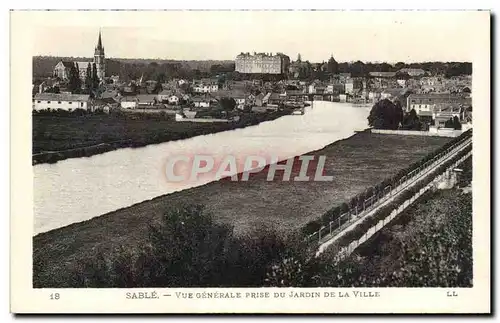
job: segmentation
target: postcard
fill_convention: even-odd
[[[490,313],[490,211],[490,11],[250,11],[185,10],[131,11],[55,11],[11,11],[10,81],[11,85],[11,313]]]

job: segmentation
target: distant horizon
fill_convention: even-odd
[[[126,60],[132,60],[159,61],[163,60],[168,61],[177,61],[196,62],[217,61],[221,61],[234,62],[234,59],[216,59],[212,58],[208,59],[186,59],[164,58],[149,58],[127,57],[105,57],[105,59]],[[414,61],[410,62],[400,61],[395,62],[383,61],[365,61],[359,60],[366,64],[379,64],[386,63],[392,65],[394,65],[401,62],[407,65],[413,64],[434,63],[473,63],[470,61]],[[37,54],[32,56],[33,57],[69,58],[76,59],[86,59],[93,60],[93,55],[92,57],[80,56],[68,56],[45,54]],[[346,61],[340,61],[336,60],[339,64],[343,63],[347,63],[352,64],[358,60]],[[325,63],[329,60],[325,60],[320,62],[316,61],[308,61],[312,64]],[[303,62],[307,61],[307,59],[300,60]],[[297,61],[291,58],[290,56],[291,61]],[[286,53],[283,54],[287,55]]]

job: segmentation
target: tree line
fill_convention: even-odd
[[[143,76],[145,80],[154,80],[161,74],[165,74],[167,79],[180,78],[189,79],[207,77],[213,77],[223,74],[236,79],[243,77],[234,71],[234,61],[188,61],[132,59],[106,59],[106,76],[117,75],[123,80],[128,81],[138,79]],[[371,72],[396,72],[403,68],[420,68],[434,75],[441,75],[448,77],[472,74],[472,63],[466,62],[433,62],[411,63],[399,62],[395,64],[364,62],[360,61],[350,62],[337,62],[332,55],[326,62],[314,63],[307,61],[302,61],[300,54],[296,61],[291,64],[299,67],[298,79],[327,79],[332,75],[340,73],[349,73],[354,77],[366,77]],[[37,56],[33,58],[33,77],[44,77],[51,76],[55,65],[62,59],[71,61],[77,58],[46,57]]]
[[[316,72],[321,72],[330,74],[349,73],[354,77],[364,77],[368,76],[370,72],[397,72],[404,68],[421,69],[435,75],[441,75],[448,77],[472,74],[472,63],[468,62],[431,62],[411,63],[399,62],[392,64],[384,62],[378,63],[357,61],[353,62],[337,62],[332,55],[326,62],[312,63],[308,61],[303,62],[299,53],[296,61],[292,64],[300,65],[302,69],[299,75],[305,78],[309,77]]]

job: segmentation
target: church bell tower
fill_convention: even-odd
[[[95,49],[94,58],[94,62],[96,65],[98,79],[102,82],[105,76],[105,57],[104,48],[102,45],[101,34],[100,30],[99,33],[98,42]]]

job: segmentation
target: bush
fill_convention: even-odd
[[[280,272],[287,277],[289,284],[296,285],[304,284],[312,279],[312,271],[302,272],[300,276],[289,274],[295,270],[286,259],[299,259],[301,268],[308,268],[308,257],[301,238],[297,236],[282,237],[274,229],[262,226],[242,237],[234,236],[232,228],[214,222],[209,214],[201,206],[186,205],[181,207],[167,210],[159,223],[150,225],[149,235],[144,244],[133,250],[124,247],[113,250],[97,250],[91,258],[79,261],[67,281],[67,287],[93,287],[100,288],[118,287],[123,288],[146,287],[188,287],[233,286],[241,287],[262,286],[265,282],[266,277],[276,277],[280,275],[271,273],[276,271],[276,265],[281,263],[286,264],[286,270]],[[37,260],[33,266],[43,266],[43,262]],[[273,285],[277,283],[269,280],[265,283]]]

